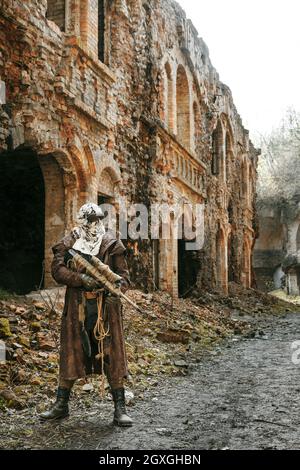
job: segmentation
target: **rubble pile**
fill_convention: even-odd
[[[201,361],[201,355],[213,350],[218,343],[226,338],[242,334],[247,336],[253,327],[244,316],[247,314],[284,313],[290,310],[290,305],[273,297],[232,285],[230,295],[224,298],[216,294],[193,292],[191,299],[172,299],[170,295],[160,291],[149,294],[136,290],[127,291],[127,295],[142,308],[143,313],[139,313],[128,304],[123,304],[123,313],[129,370],[128,387],[141,394],[147,387],[157,384],[159,377],[166,375],[171,376],[188,374],[191,364]],[[0,410],[11,408],[20,409],[34,405],[38,396],[52,396],[57,383],[59,338],[61,314],[63,306],[63,296],[58,297],[52,289],[52,295],[37,293],[29,298],[19,297],[10,297],[0,301],[0,339],[6,350],[6,362],[0,364]],[[96,390],[98,378],[92,378],[87,381],[83,380],[78,381],[75,387],[75,394]],[[238,312],[238,319],[231,314]]]
[[[6,405],[15,408],[23,408],[27,403],[33,389],[46,383],[50,386],[56,382],[59,336],[59,312],[50,309],[45,302],[36,300],[32,301],[22,297],[13,297],[7,300],[0,301],[0,338],[5,347],[6,362],[0,365],[0,408]]]

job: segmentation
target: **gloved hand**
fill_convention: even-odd
[[[101,287],[99,283],[93,278],[90,276],[86,274],[80,274],[82,281],[83,286],[86,290],[90,291],[93,290],[98,289]]]

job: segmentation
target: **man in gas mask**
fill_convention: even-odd
[[[100,207],[92,203],[88,203],[81,207],[78,216],[79,226],[52,248],[54,255],[51,269],[53,278],[59,283],[67,286],[61,329],[60,362],[59,381],[56,401],[49,410],[39,415],[43,419],[51,419],[67,417],[69,413],[68,403],[71,389],[76,379],[84,377],[92,373],[106,375],[109,383],[115,407],[114,418],[114,423],[121,426],[132,426],[132,421],[126,412],[123,380],[127,377],[128,373],[123,328],[123,319],[122,306],[119,298],[112,295],[105,291],[99,283],[91,277],[77,269],[68,258],[68,250],[72,249],[85,255],[92,255],[97,257],[121,277],[120,288],[124,293],[130,284],[128,268],[125,257],[125,248],[121,240],[115,237],[111,231],[105,231],[101,218],[103,214]],[[99,334],[98,326],[102,324],[102,329]]]

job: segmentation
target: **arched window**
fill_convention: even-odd
[[[103,63],[107,61],[106,40],[106,25],[107,27],[106,14],[107,4],[106,0],[92,0],[86,1],[80,0],[80,10],[79,14],[80,18],[80,36],[82,44],[99,59]]]
[[[176,88],[176,95],[177,117],[177,137],[180,142],[184,146],[189,149],[190,147],[190,108],[189,89],[189,85],[187,76],[184,67],[180,64],[177,71]]]
[[[194,150],[197,156],[200,158],[201,152],[201,120],[199,108],[198,104],[195,101],[193,104],[194,130]]]
[[[54,22],[61,30],[61,31],[65,31],[65,0],[48,0],[47,3],[47,7],[46,16],[49,20]]]
[[[212,138],[213,142],[212,159],[211,166],[211,170],[213,175],[218,175],[223,172],[223,130],[222,125],[220,120],[219,119],[216,129],[214,130]]]

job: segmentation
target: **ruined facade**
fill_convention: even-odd
[[[268,291],[283,288],[288,295],[300,295],[300,217],[298,196],[294,199],[288,200],[283,203],[278,202],[268,203],[261,203],[258,211],[259,223],[260,227],[258,240],[256,241],[254,253],[254,268],[258,287],[263,290]]]
[[[74,225],[77,210],[84,201],[117,202],[119,196],[126,197],[129,203],[205,203],[205,244],[200,252],[186,252],[180,240],[143,240],[127,242],[129,261],[136,286],[148,290],[159,288],[181,296],[195,283],[200,287],[227,292],[229,280],[250,286],[252,281],[252,251],[255,239],[254,208],[257,154],[234,106],[230,90],[220,80],[210,61],[207,47],[178,4],[170,0],[10,0],[0,0],[0,77],[6,88],[6,103],[0,106],[1,219],[9,229],[1,234],[0,255],[5,261],[0,276],[0,286],[29,291],[39,283],[43,263],[45,269],[44,286],[54,285],[50,274],[51,246]],[[18,288],[18,275],[27,280],[28,285]],[[20,223],[20,214],[26,222]]]

